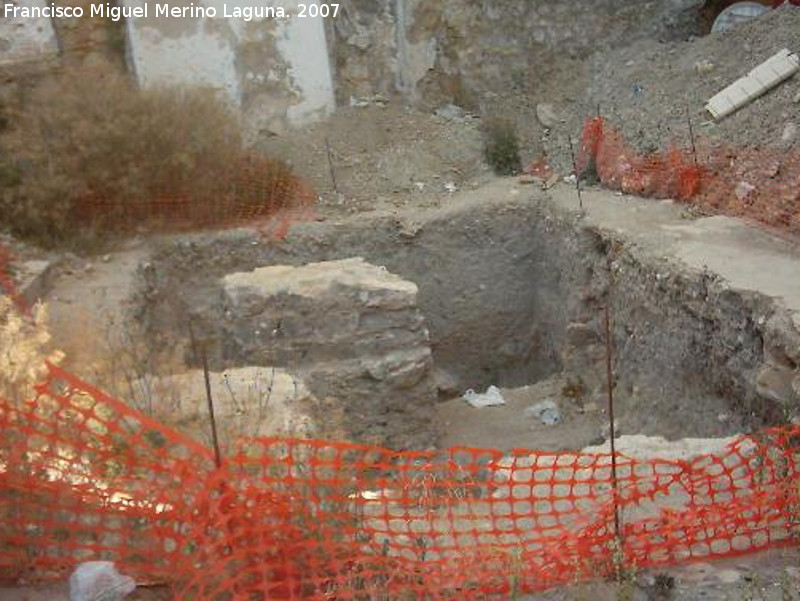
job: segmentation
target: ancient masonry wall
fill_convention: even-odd
[[[435,430],[430,426],[436,395],[433,379],[433,362],[425,320],[417,307],[418,286],[358,258],[309,264],[301,267],[277,266],[260,268],[250,272],[230,274],[222,279],[224,322],[224,358],[227,365],[282,366],[299,375],[317,398],[334,398],[344,412],[347,437],[395,448],[425,448],[435,441]]]

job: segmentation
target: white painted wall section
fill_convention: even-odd
[[[323,17],[313,17],[311,18],[295,18],[280,24],[277,40],[278,49],[290,65],[290,71],[294,85],[302,97],[301,101],[288,109],[288,117],[291,124],[299,125],[329,114],[335,107],[333,84]],[[287,3],[286,7],[296,11],[296,3]]]
[[[45,17],[37,18],[10,17],[6,18],[3,11],[0,15],[0,64],[6,65],[49,58],[58,54],[58,45],[54,30],[50,19]],[[11,4],[19,6],[43,8],[49,4],[44,0],[21,0],[17,1],[5,0],[2,4]]]
[[[194,5],[217,8],[217,17],[178,18],[155,16],[157,2],[149,0],[125,0],[127,6],[142,6],[148,3],[148,17],[129,19],[128,26],[129,60],[139,82],[144,87],[168,84],[211,87],[218,90],[243,112],[244,121],[261,128],[271,120],[282,119],[293,125],[299,125],[326,116],[335,108],[333,85],[323,17],[299,18],[296,12],[298,2],[286,1],[281,5],[289,16],[283,19],[264,18],[247,21],[241,18],[225,16],[225,4],[230,15],[235,7],[252,7],[252,0],[195,0]],[[264,71],[254,68],[252,50],[253,44],[271,48],[279,56],[264,56]],[[287,67],[279,73],[267,66],[278,63]],[[244,47],[249,47],[247,60],[242,59]],[[270,94],[276,95],[274,104],[269,101]]]

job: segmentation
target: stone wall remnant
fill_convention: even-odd
[[[342,0],[342,16],[329,25],[329,35],[337,76],[337,99],[344,103],[351,97],[365,97],[377,93],[385,95],[396,94],[411,102],[425,105],[452,102],[471,109],[498,90],[530,91],[541,86],[543,76],[563,59],[580,59],[598,50],[626,45],[641,39],[654,38],[665,40],[684,39],[697,25],[700,0],[668,0],[650,3],[633,3],[622,0],[576,0],[571,2],[499,0]]]
[[[358,257],[295,267],[283,265],[258,268],[251,272],[226,275],[222,280],[225,321],[225,362],[248,365],[278,365],[298,374],[318,399],[336,398],[342,406],[346,420],[345,429],[354,440],[387,445],[391,448],[427,448],[436,438],[431,424],[432,410],[437,397],[428,331],[424,319],[417,306],[418,286]]]

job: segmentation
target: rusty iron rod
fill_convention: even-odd
[[[191,321],[188,324],[193,353],[196,361],[200,359],[202,364],[207,402],[210,420],[213,447],[216,467],[220,469],[222,462],[213,399],[211,390],[210,377],[205,343],[198,344]]]
[[[339,194],[339,191],[335,174],[332,151],[329,140],[326,136],[325,140],[325,144],[330,175],[334,190],[335,193]]]
[[[693,124],[691,119],[690,110],[688,105],[685,106],[686,115],[692,150],[695,168],[698,163],[697,155],[696,142],[694,132]]]
[[[615,536],[622,548],[623,544],[621,530],[618,491],[616,446],[615,439],[616,432],[615,423],[613,390],[614,386],[613,382],[611,328],[610,309],[607,303],[604,312],[604,318],[606,346],[606,369],[607,391],[608,411],[610,426],[610,433],[611,471],[613,492]]]
[[[212,395],[211,391],[210,378],[206,349],[204,345],[201,348],[202,365],[204,374],[205,386],[209,412],[212,434],[212,439],[215,456],[215,463],[218,469],[222,465],[220,449]]]
[[[583,212],[583,207],[582,194],[580,184],[580,178],[578,172],[575,152],[571,136],[572,135],[568,136],[568,140],[575,178],[575,182],[579,204],[581,212]]]

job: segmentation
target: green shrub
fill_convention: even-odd
[[[482,130],[483,134],[485,159],[497,175],[516,175],[522,171],[518,140],[515,126],[510,120],[500,117],[490,117],[485,119]]]

